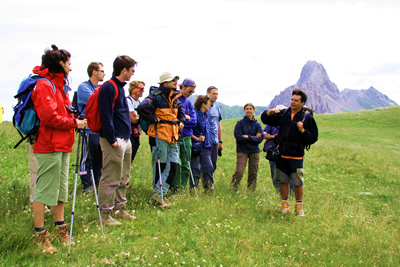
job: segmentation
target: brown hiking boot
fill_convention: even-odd
[[[290,212],[289,203],[287,200],[282,200],[281,203],[281,208],[280,212],[286,214],[288,214]]]
[[[120,219],[131,220],[137,220],[137,217],[130,215],[125,209],[122,209],[115,211],[114,216],[114,218]]]
[[[121,226],[122,224],[118,221],[114,219],[111,215],[111,211],[109,210],[102,210],[101,212],[102,222],[107,226]]]
[[[51,237],[47,230],[44,230],[40,232],[36,232],[34,243],[36,243],[40,248],[43,252],[48,253],[55,253],[58,251],[51,245],[50,241]]]
[[[171,204],[165,196],[163,197],[161,197],[161,193],[154,192],[151,198],[152,200],[155,204],[159,204],[161,208],[171,208],[172,205]]]
[[[303,208],[303,204],[296,203],[295,209],[296,215],[301,217],[305,217],[305,214]]]
[[[62,225],[60,225],[56,226],[56,229],[57,235],[61,243],[63,243],[65,245],[69,245],[70,237],[68,233],[68,229],[66,224]],[[74,246],[75,244],[75,243],[71,238],[71,246]]]

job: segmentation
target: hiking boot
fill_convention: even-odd
[[[281,207],[280,213],[281,211],[281,213],[288,214],[290,211],[289,206],[289,202],[286,200],[282,200]]]
[[[155,204],[159,204],[161,208],[171,208],[171,205],[167,198],[164,196],[162,199],[161,193],[154,192],[151,198],[151,199]]]
[[[35,237],[34,243],[38,245],[43,252],[48,253],[55,253],[58,251],[51,245],[50,241],[51,237],[47,230],[44,230],[40,232],[36,232]]]
[[[131,220],[137,220],[137,217],[131,215],[124,209],[119,210],[115,211],[114,216],[114,218],[120,219]]]
[[[57,225],[56,228],[57,235],[61,243],[63,243],[65,245],[69,245],[69,243],[70,237],[68,233],[68,229],[66,224],[62,224],[64,225]],[[71,246],[74,246],[75,244],[75,243],[72,239],[71,241]]]
[[[182,188],[176,187],[177,188],[172,188],[171,190],[171,194],[169,196],[170,200],[172,198],[179,198],[183,196],[184,195],[183,192],[184,192]]]
[[[214,192],[214,187],[213,186],[209,186],[205,188],[204,191],[205,194],[212,195]]]
[[[111,215],[111,211],[109,210],[102,210],[101,212],[102,222],[107,226],[121,226],[122,224],[118,221],[114,219]]]
[[[300,204],[301,203],[296,203],[295,209],[296,215],[301,217],[305,217],[305,216],[303,208],[303,204],[302,203]]]

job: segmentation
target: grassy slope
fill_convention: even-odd
[[[26,151],[23,145],[16,150],[12,149],[18,138],[9,122],[0,125],[0,250],[4,265],[59,265],[64,263],[79,266],[94,264],[98,266],[105,264],[105,259],[118,265],[142,265],[142,258],[147,264],[156,265],[186,264],[203,266],[304,265],[388,265],[396,266],[400,263],[399,250],[399,170],[398,165],[400,140],[399,107],[387,109],[315,116],[320,132],[319,140],[306,155],[305,162],[306,181],[305,192],[306,218],[298,218],[292,215],[283,216],[278,213],[279,196],[274,192],[270,179],[268,162],[261,156],[258,187],[254,194],[247,194],[245,189],[246,175],[237,194],[233,195],[228,191],[228,186],[235,169],[235,141],[232,134],[236,119],[223,121],[223,132],[224,146],[223,157],[219,159],[215,179],[216,192],[212,197],[200,193],[198,199],[189,195],[173,200],[174,206],[171,211],[160,211],[148,205],[151,188],[151,167],[147,137],[142,137],[142,145],[131,170],[131,187],[127,193],[129,209],[135,209],[138,222],[125,222],[121,228],[105,228],[106,242],[101,239],[94,197],[78,194],[74,222],[74,239],[78,242],[71,252],[71,258],[67,259],[67,249],[54,242],[59,251],[57,255],[44,255],[32,244],[33,222],[28,196],[29,176]],[[70,180],[71,200],[66,207],[66,221],[70,220],[75,169],[71,167]],[[54,230],[52,217],[48,213],[46,225],[50,231]],[[71,164],[75,157],[72,153]]]

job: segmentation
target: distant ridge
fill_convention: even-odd
[[[381,107],[394,106],[398,104],[393,101],[373,87],[367,89],[359,90],[345,89],[340,93],[335,83],[331,82],[323,65],[314,61],[308,61],[302,69],[298,83],[287,88],[274,98],[269,105],[268,108],[273,108],[280,104],[287,106],[289,106],[292,91],[296,88],[300,88],[306,92],[308,98],[306,105],[310,106],[314,111],[316,113],[332,113],[370,109]]]
[[[236,105],[232,106],[229,106],[218,101],[216,103],[220,109],[221,110],[221,114],[223,119],[240,118],[244,116],[245,115],[244,111],[243,106]],[[268,107],[264,106],[255,106],[256,111],[255,112],[256,115],[259,115]],[[193,95],[189,97],[189,100],[194,104],[195,101],[198,95]]]

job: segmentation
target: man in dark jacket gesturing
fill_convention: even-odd
[[[318,138],[318,129],[315,120],[309,112],[303,110],[307,97],[305,93],[299,89],[295,89],[292,93],[290,108],[281,110],[275,108],[262,112],[261,119],[263,123],[273,126],[280,126],[280,128],[276,141],[279,146],[281,157],[276,163],[275,179],[280,181],[280,191],[282,199],[281,208],[281,212],[286,214],[290,212],[288,199],[289,191],[289,181],[292,180],[295,188],[296,207],[295,207],[296,215],[305,216],[303,209],[303,186],[304,182],[303,171],[303,164],[304,148],[316,142]]]

